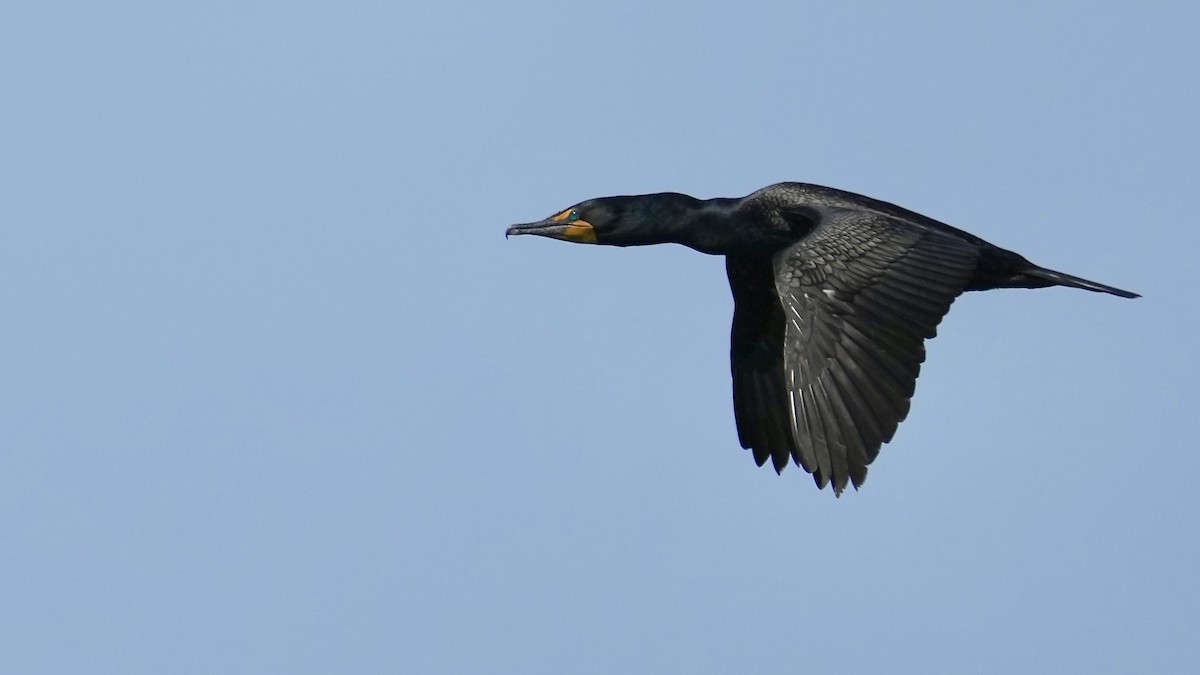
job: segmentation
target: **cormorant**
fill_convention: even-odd
[[[761,467],[769,458],[778,473],[792,460],[812,475],[819,489],[830,483],[839,496],[849,482],[857,489],[865,480],[867,468],[907,414],[925,352],[924,340],[932,337],[954,299],[965,291],[1066,286],[1136,299],[1137,294],[1044,268],[966,232],[895,205],[850,192],[809,184],[790,182],[769,186],[742,198],[699,199],[676,192],[586,200],[541,221],[509,227],[505,236],[531,234],[575,242],[624,246],[677,243],[704,253],[724,256],[734,302],[731,355],[734,412],[740,443]]]

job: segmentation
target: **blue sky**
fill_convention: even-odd
[[[1188,672],[1200,658],[1195,423],[1200,286],[1196,281],[1200,8],[1185,2],[1112,3],[616,3],[595,4],[213,3],[7,3],[0,11],[0,598],[0,671],[52,673],[550,672]],[[892,201],[963,228],[1047,266],[1145,294],[1135,301],[1064,289],[971,293],[956,303],[930,350],[910,416],[873,466],[864,490],[835,499],[795,468],[777,477],[738,447],[730,402],[727,345],[731,303],[721,261],[679,247],[601,248],[502,236],[507,224],[537,219],[588,197],[673,190],[701,197],[738,196],[782,179],[824,183]]]

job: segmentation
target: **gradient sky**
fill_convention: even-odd
[[[1198,367],[1200,218],[1193,207],[1200,180],[1200,7],[1184,2],[791,3],[285,3],[6,2],[0,10],[0,622],[0,673],[730,673],[1190,673],[1200,661]],[[894,202],[963,228],[1046,266],[1143,293],[1137,301],[1065,289],[972,293],[957,302],[932,343],[910,416],[873,466],[864,490],[836,499],[795,467],[778,477],[737,446],[726,358],[731,302],[721,260],[675,246],[616,249],[502,237],[507,224],[538,219],[590,196],[668,191],[736,197],[782,179],[828,184]]]

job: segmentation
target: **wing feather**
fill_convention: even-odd
[[[924,340],[935,336],[937,327],[955,298],[962,293],[979,259],[976,245],[947,233],[878,212],[827,207],[810,234],[767,260],[729,257],[728,269],[735,300],[732,358],[735,404],[740,439],[761,465],[769,457],[778,471],[791,459],[812,474],[819,487],[831,482],[836,493],[863,484],[869,466],[906,416],[925,354]]]

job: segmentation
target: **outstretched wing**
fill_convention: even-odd
[[[729,259],[728,271],[735,298],[732,356],[735,408],[741,444],[752,450],[760,466],[769,456],[778,472],[791,458],[813,476],[819,488],[831,481],[837,494],[849,484],[862,485],[869,465],[906,415],[925,353],[924,340],[931,337],[953,301],[963,290],[977,263],[977,247],[952,235],[876,212],[828,208],[810,234],[770,259]]]

